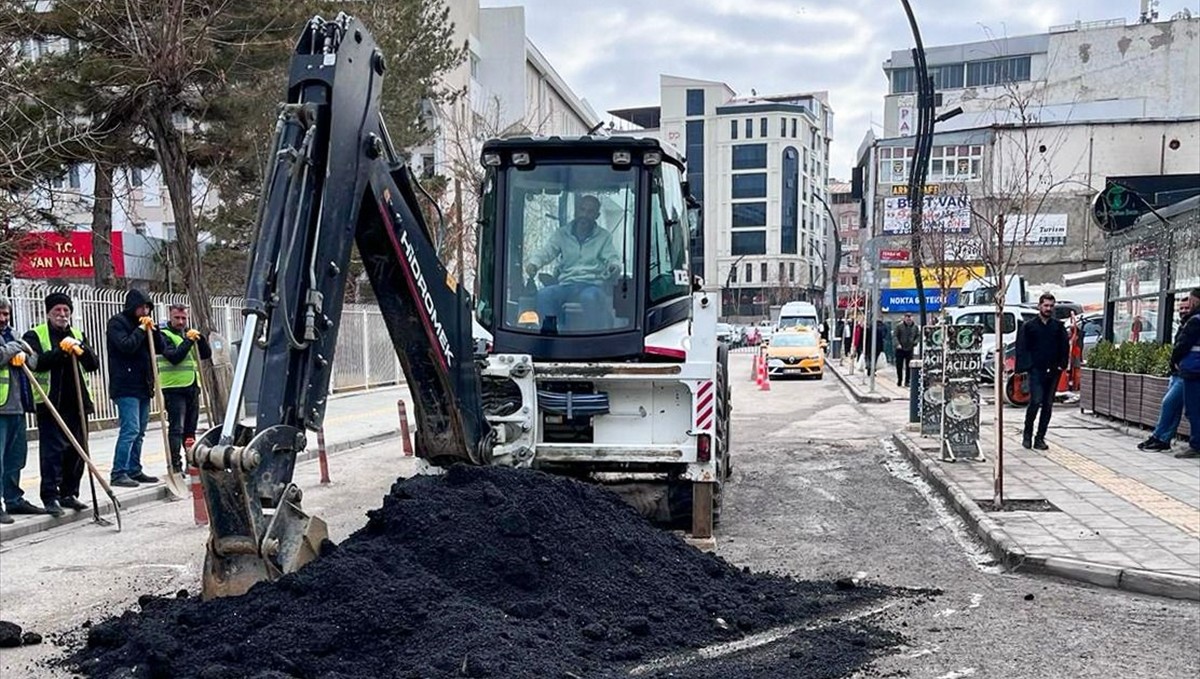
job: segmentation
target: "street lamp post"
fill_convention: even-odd
[[[746,255],[744,254],[737,257],[731,265],[727,275],[724,287],[726,290],[730,289],[731,282],[737,266]],[[735,304],[737,315],[740,315],[741,306],[740,305],[741,296],[740,293],[741,289],[740,286],[736,293]]]

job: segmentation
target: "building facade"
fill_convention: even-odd
[[[609,112],[635,128],[682,149],[687,159],[687,177],[692,195],[703,204],[702,255],[694,264],[694,273],[724,288],[722,316],[742,322],[771,316],[771,309],[789,301],[808,300],[822,306],[828,278],[828,219],[818,199],[827,199],[829,151],[834,116],[825,92],[739,97],[726,83],[664,75],[660,77],[660,106]]]
[[[923,257],[926,266],[942,263],[966,269],[998,258],[995,233],[1002,217],[1005,228],[1002,247],[1016,255],[1016,270],[1031,284],[1062,282],[1061,276],[1105,265],[1104,235],[1092,218],[1092,203],[1110,178],[1137,175],[1183,177],[1200,173],[1200,20],[1183,17],[1169,21],[1126,26],[1122,20],[1055,27],[1045,34],[927,48],[927,60],[936,91],[936,113],[963,112],[936,125],[926,185]],[[858,161],[869,204],[864,211],[877,248],[895,251],[911,244],[907,190],[913,155],[915,113],[913,69],[908,51],[896,51],[883,67],[891,89],[885,100],[884,138],[876,140],[870,134]]]
[[[861,238],[862,229],[861,214],[861,198],[856,198],[850,183],[832,181],[829,186],[829,194],[828,203],[835,219],[840,247],[840,260],[837,264],[837,296],[836,305],[838,309],[853,308],[858,304],[857,300],[861,299],[861,269],[862,261]],[[834,265],[831,258],[830,266]]]

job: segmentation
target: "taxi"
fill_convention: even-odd
[[[766,364],[768,373],[772,376],[785,376],[790,375],[823,377],[824,367],[824,353],[822,343],[816,331],[807,328],[778,331],[772,336],[770,344],[766,350]]]

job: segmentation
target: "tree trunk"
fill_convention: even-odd
[[[176,227],[176,240],[180,273],[191,304],[191,316],[194,326],[206,335],[215,330],[212,321],[212,306],[202,274],[198,228],[192,209],[192,174],[181,133],[175,128],[170,110],[160,106],[151,106],[146,115],[146,122],[154,141],[156,155],[170,199]],[[218,414],[224,413],[229,394],[230,375],[214,371],[211,361],[201,361],[202,375]]]
[[[94,285],[100,288],[115,288],[116,281],[111,249],[113,202],[113,167],[107,163],[99,162],[94,165],[95,185],[94,187],[91,232],[93,255]]]

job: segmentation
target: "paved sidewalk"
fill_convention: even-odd
[[[1117,427],[1103,418],[1080,413],[1077,405],[1057,404],[1047,439],[1048,451],[1025,450],[1019,445],[1024,409],[1005,407],[1004,462],[1005,496],[1006,500],[1046,500],[1060,511],[983,512],[976,501],[992,499],[994,471],[994,406],[985,401],[982,408],[981,445],[986,462],[941,462],[937,439],[922,436],[907,425],[908,393],[895,385],[895,370],[881,368],[875,390],[893,401],[865,406],[899,424],[895,443],[977,532],[999,558],[1015,569],[1045,572],[1098,584],[1181,598],[1200,599],[1200,461],[1177,459],[1166,453],[1145,453],[1135,447],[1146,433]],[[852,392],[867,392],[865,376],[840,373],[840,364],[830,366]],[[1175,451],[1187,448],[1177,441]]]
[[[388,387],[331,396],[326,412],[324,437],[328,454],[394,438],[399,453],[400,447],[397,399],[404,399],[411,431],[415,426],[413,405],[407,387]],[[0,541],[13,539],[77,521],[92,520],[91,507],[87,511],[75,512],[68,510],[63,517],[15,515],[13,524],[0,526]],[[124,522],[129,522],[124,513],[133,507],[166,499],[170,496],[165,481],[133,488],[113,487],[114,493],[121,504]],[[160,425],[156,419],[149,425],[144,442],[142,461],[146,473],[162,478],[167,467]],[[91,433],[90,444],[93,460],[103,476],[108,479],[115,448],[116,429]],[[30,442],[29,456],[21,478],[21,486],[27,499],[39,506],[39,450],[37,442]],[[307,449],[298,459],[310,459],[318,455],[317,436],[309,432]],[[112,510],[102,488],[97,485],[102,515],[111,518]],[[86,471],[81,484],[81,500],[90,506],[91,498]],[[331,464],[331,478],[337,475],[336,465]],[[208,423],[202,416],[201,429]]]

